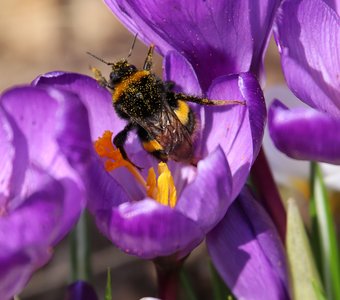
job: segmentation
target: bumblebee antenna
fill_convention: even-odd
[[[132,52],[134,48],[138,34],[137,32],[136,35],[134,37],[132,45],[129,51],[128,55],[126,59],[128,59],[132,54]]]
[[[114,63],[112,63],[108,62],[101,58],[95,55],[90,52],[86,52],[86,53],[94,58],[107,65],[114,65]]]

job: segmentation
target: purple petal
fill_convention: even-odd
[[[20,186],[20,191],[22,199],[39,188],[41,173],[46,172],[56,178],[68,178],[80,185],[80,180],[78,176],[70,166],[67,160],[60,150],[60,145],[68,146],[73,145],[69,152],[73,154],[73,160],[77,160],[78,164],[82,161],[79,157],[89,159],[88,154],[89,143],[86,133],[86,113],[81,103],[75,96],[70,94],[64,95],[64,102],[52,97],[61,94],[54,90],[53,92],[34,87],[19,87],[6,92],[2,97],[2,106],[15,132],[15,139],[20,141],[22,138],[27,146],[17,151],[18,160],[22,162],[29,161],[20,166],[25,175]],[[84,206],[84,199],[78,196],[78,202],[74,204],[74,208],[78,208]],[[11,195],[13,199],[19,199],[15,195]],[[30,169],[26,173],[26,167]],[[62,142],[59,145],[58,140]],[[87,141],[87,145],[83,144]],[[24,151],[28,150],[28,154]]]
[[[113,208],[125,202],[131,201],[127,193],[121,185],[115,180],[112,177],[104,168],[101,161],[97,158],[94,157],[86,170],[85,175],[85,185],[87,189],[88,195],[88,207],[94,215],[97,211],[107,210],[109,211]]]
[[[228,208],[232,202],[231,195],[232,181],[229,166],[222,149],[219,147],[206,158],[198,163],[197,174],[194,180],[186,187],[184,189],[175,209],[181,212],[189,218],[197,222],[204,232],[207,232],[221,220]]]
[[[289,299],[288,290],[284,250],[274,226],[272,222],[261,206],[253,198],[249,192],[243,191],[230,208],[224,218],[216,228],[208,234],[207,240],[209,252],[216,268],[229,288],[237,298],[248,299],[259,299],[263,300],[268,299]]]
[[[63,210],[64,192],[63,187],[59,182],[51,180],[50,178],[45,175],[45,185],[38,191],[34,193],[28,198],[18,207],[14,210],[9,212],[0,218],[0,241],[2,245],[0,249],[1,256],[9,249],[20,249],[36,243],[45,245],[46,247],[50,245],[56,236],[60,221],[63,214]]]
[[[340,58],[338,54],[338,46],[340,43],[340,18],[334,11],[321,0],[309,0],[295,1],[284,1],[277,19],[276,32],[276,38],[281,56],[282,65],[286,80],[289,86],[298,98],[313,107],[319,109],[335,116],[340,116],[340,97],[339,80]]]
[[[58,108],[58,103],[52,98],[44,90],[32,87],[21,87],[9,91],[2,96],[2,106],[11,119],[16,124],[11,127],[16,126],[29,141],[29,157],[31,165],[38,169],[55,171],[55,175],[64,176],[72,174],[65,159],[60,156],[58,145],[55,140],[56,128],[56,116]]]
[[[276,147],[289,156],[296,159],[322,161],[336,164],[340,164],[340,139],[336,133],[340,130],[340,119],[332,117],[324,113],[311,109],[299,108],[289,109],[276,99],[270,107],[269,114],[268,123],[270,135]]]
[[[92,153],[93,144],[92,146],[87,110],[84,105],[76,95],[71,93],[57,90],[51,87],[48,91],[53,98],[58,101],[58,112],[56,118],[56,139],[60,148],[68,159],[69,163],[74,167],[80,167],[88,162]]]
[[[0,161],[0,208],[6,210],[10,204],[11,200],[17,195],[19,194],[23,183],[26,169],[28,162],[28,150],[26,141],[22,134],[14,125],[7,117],[1,106],[0,107],[0,157],[2,158]]]
[[[191,95],[201,96],[202,92],[195,72],[191,64],[186,60],[184,56],[175,51],[171,51],[167,53],[164,59],[163,65],[164,73],[164,80],[176,82],[176,91],[185,93]]]
[[[120,0],[105,0],[106,4],[131,31],[138,34],[141,39],[147,44],[154,43],[164,57],[168,51],[175,50],[185,56],[195,69],[203,90],[207,90],[213,79],[222,75],[248,71],[253,63],[255,73],[259,66],[261,57],[266,45],[272,22],[273,16],[280,1],[261,1],[261,5],[256,1],[203,1],[163,0],[162,3],[151,1],[147,2],[139,0],[124,1]]]
[[[78,182],[74,182],[74,181],[70,179],[65,178],[60,180],[64,190],[63,209],[63,213],[56,229],[57,229],[57,234],[52,242],[52,246],[56,246],[70,231],[74,227],[85,207],[86,203],[85,198],[86,200],[84,189],[80,187]]]
[[[179,212],[167,206],[160,205],[156,201],[148,199],[131,203],[122,203],[118,208],[113,208],[111,212],[105,210],[102,214],[98,213],[96,217],[97,225],[115,244],[125,252],[134,255],[147,259],[175,254],[176,253],[179,259],[186,255],[201,242],[204,237],[203,233],[195,222],[186,217]]]
[[[62,219],[64,218],[63,213],[64,190],[61,184],[45,176],[46,183],[44,187],[34,193],[28,198],[17,208],[0,217],[0,292],[3,298],[5,295],[12,296],[20,291],[25,285],[33,272],[47,262],[51,255],[51,245],[59,233],[58,231]]]
[[[256,79],[249,73],[244,73],[237,76],[222,77],[216,80],[210,90],[209,95],[209,99],[222,99],[245,100],[246,105],[237,105],[222,107],[203,107],[204,111],[204,118],[201,122],[203,129],[203,134],[201,144],[204,145],[203,154],[209,153],[219,145],[222,147],[229,163],[233,179],[233,187],[232,198],[235,198],[243,186],[249,173],[250,168],[258,153],[262,140],[264,129],[266,114],[264,99],[261,89]]]
[[[51,252],[44,247],[33,249],[28,247],[19,252],[3,257],[0,256],[0,294],[3,300],[11,299],[21,291],[31,277],[33,272],[39,267],[46,263],[51,256]]]
[[[94,289],[90,284],[84,281],[78,281],[68,286],[67,291],[66,298],[65,296],[64,300],[97,300],[98,298]]]
[[[340,14],[340,1],[338,0],[322,0],[326,3],[335,11],[336,11],[339,16]]]
[[[40,86],[50,86],[71,92],[79,96],[79,97],[84,104],[88,111],[92,140],[95,140],[102,135],[105,130],[110,130],[117,134],[125,125],[125,122],[116,116],[112,103],[111,95],[106,89],[102,87],[93,79],[84,75],[74,73],[52,72],[43,75],[37,78],[34,82],[35,85]]]

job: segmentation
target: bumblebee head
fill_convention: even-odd
[[[133,65],[129,63],[128,62],[128,61],[124,59],[117,62],[112,65],[112,70],[110,74],[110,77],[109,82],[110,86],[113,86],[117,84],[126,78],[137,72],[137,68]]]

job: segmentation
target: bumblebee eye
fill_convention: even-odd
[[[138,70],[137,69],[134,65],[133,65],[128,65],[128,67],[127,68],[129,73],[133,73]]]
[[[120,81],[121,80],[121,76],[120,76],[115,72],[111,72],[110,75],[110,82],[112,83],[116,83]]]

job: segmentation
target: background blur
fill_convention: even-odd
[[[130,49],[133,37],[117,20],[101,0],[47,0],[43,1],[35,0],[1,0],[0,21],[0,65],[2,71],[0,85],[0,91],[10,86],[30,82],[39,74],[54,70],[60,70],[78,72],[91,75],[89,71],[89,65],[97,65],[104,71],[105,67],[85,53],[89,51],[109,61],[113,61],[126,56]],[[267,83],[279,82],[282,78],[279,72],[278,59],[275,47],[271,47],[267,68],[268,76]],[[146,55],[147,47],[137,41],[131,60],[135,64],[141,66]],[[159,57],[156,61],[156,71],[160,71],[161,64]]]
[[[112,61],[127,56],[134,37],[120,24],[101,0],[1,0],[0,21],[0,66],[1,74],[0,87],[1,91],[14,85],[29,83],[38,75],[47,72],[57,70],[69,71],[92,75],[89,69],[90,65],[99,67],[105,75],[109,73],[109,68],[87,55],[87,50],[108,61]],[[106,268],[111,267],[113,299],[134,300],[144,296],[152,296],[156,295],[155,275],[152,264],[121,253],[102,237],[98,235],[96,229],[92,229],[91,245],[93,252],[92,263],[96,290],[102,300],[106,278]],[[26,289],[20,296],[21,300],[46,299],[63,299],[64,289],[69,281],[69,252],[66,239],[56,250],[52,262],[35,274]],[[210,284],[210,272],[206,251],[204,244],[191,255],[186,265],[191,280],[200,299],[210,299],[212,291]],[[280,69],[279,59],[274,43],[271,42],[266,60],[267,87],[284,81]],[[141,66],[144,60],[147,50],[146,46],[137,41],[131,59],[132,63]],[[161,59],[158,55],[155,59],[155,72],[161,75]]]

